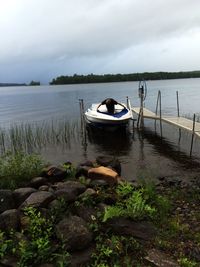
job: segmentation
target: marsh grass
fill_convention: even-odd
[[[71,122],[64,120],[54,120],[54,121],[38,123],[24,123],[17,125],[13,125],[6,129],[4,128],[0,128],[0,151],[1,155],[5,154],[8,150],[14,153],[21,151],[29,153],[33,153],[39,149],[46,147],[49,145],[57,145],[61,144],[64,146],[70,145],[71,139],[73,136],[73,140],[77,137],[78,139],[78,132],[80,132],[79,122]]]

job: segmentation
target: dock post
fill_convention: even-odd
[[[194,113],[193,118],[193,124],[192,137],[191,141],[190,154],[190,158],[192,156],[192,152],[194,139],[195,130],[196,116]]]
[[[85,123],[84,114],[84,104],[83,99],[79,99],[80,114],[81,120],[81,128],[83,129]]]
[[[160,124],[160,128],[161,138],[162,136],[162,109],[161,96],[161,92],[159,89],[158,93],[159,105],[159,110]],[[156,111],[157,113],[157,110]]]
[[[177,113],[178,117],[180,117],[179,106],[179,96],[178,91],[176,91],[177,101]]]

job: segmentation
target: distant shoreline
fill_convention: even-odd
[[[199,70],[197,71],[173,72],[147,72],[141,73],[119,74],[107,74],[99,75],[95,74],[81,75],[75,74],[72,76],[63,76],[63,75],[53,79],[50,83],[50,85],[74,84],[98,83],[119,82],[131,81],[150,80],[162,80],[173,79],[194,78],[200,78],[200,72]]]
[[[5,87],[18,86],[27,86],[27,84],[23,83],[0,83],[0,87]]]

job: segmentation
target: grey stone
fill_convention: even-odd
[[[84,250],[80,251],[74,252],[71,254],[70,265],[68,266],[73,267],[88,266],[86,265],[90,260],[93,252],[95,251],[94,246],[90,246],[90,247]]]
[[[71,216],[65,218],[56,225],[56,234],[58,239],[62,240],[64,243],[67,249],[71,251],[81,250],[87,248],[90,244],[92,240],[92,234],[87,227],[87,225],[85,221],[81,218],[77,216]]]
[[[46,168],[45,168],[42,173],[42,176],[46,177],[48,180],[48,181],[52,182],[56,182],[61,181],[66,178],[67,174],[66,170],[64,168],[55,166],[50,166]]]
[[[4,258],[0,260],[0,266],[5,267],[16,267],[17,265],[18,259],[14,257],[10,256],[8,256],[4,257]]]
[[[10,209],[12,210],[7,210],[0,214],[0,221],[2,222],[3,230],[5,231],[13,229],[16,230],[19,228],[20,220],[19,211],[15,209]]]
[[[48,184],[47,183],[47,179],[44,177],[36,177],[32,179],[29,185],[31,186],[29,187],[33,187],[37,189],[40,187],[40,186]]]
[[[40,186],[38,190],[43,191],[49,191],[49,186],[47,185],[43,185],[41,186]]]
[[[145,258],[145,259],[147,263],[152,265],[156,267],[179,267],[179,263],[178,265],[177,262],[170,258],[169,255],[166,254],[160,251],[155,249],[152,249],[147,252],[148,255]]]
[[[74,211],[76,214],[77,215],[86,221],[86,222],[91,223],[95,220],[97,214],[97,210],[96,212],[95,208],[89,207],[85,207],[82,203],[80,206],[76,207],[75,211]]]
[[[78,195],[82,193],[86,190],[86,186],[81,183],[77,181],[66,181],[68,182],[58,183],[57,186],[58,191],[60,189],[71,189],[75,195]]]
[[[14,189],[13,195],[16,205],[16,207],[18,207],[34,192],[36,192],[36,189],[29,187],[25,187],[27,188],[19,188],[15,190]]]
[[[76,198],[76,194],[75,194],[73,189],[71,188],[66,188],[58,190],[55,193],[56,198],[60,199],[60,198],[64,199],[67,202],[71,202],[75,201],[77,197]]]
[[[48,206],[48,205],[55,197],[52,193],[44,191],[38,191],[33,193],[24,201],[20,207],[20,209],[22,209],[29,206],[37,208],[42,207],[44,208]]]
[[[86,191],[79,195],[79,197],[82,197],[80,198],[85,197],[93,197],[97,195],[97,193],[94,189],[90,188],[87,188]]]
[[[11,209],[15,208],[15,205],[12,191],[11,190],[7,190],[1,189],[0,192],[0,213],[5,212],[3,211]]]
[[[153,239],[154,238],[156,234],[156,230],[152,223],[145,221],[140,221],[138,222],[134,221],[124,218],[114,218],[110,220],[109,220],[107,224],[105,225],[111,228],[113,232],[118,234],[131,236],[145,241],[149,241]]]

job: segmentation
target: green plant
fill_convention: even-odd
[[[124,198],[122,197],[126,197],[133,193],[134,188],[132,184],[126,181],[123,182],[120,182],[116,189],[116,192],[118,196]]]
[[[75,168],[70,162],[67,162],[62,165],[62,166],[65,170],[67,174],[68,177],[75,177],[75,173],[76,169]]]
[[[12,246],[13,240],[11,238],[7,239],[4,232],[0,230],[0,259],[1,259],[12,250]]]
[[[99,266],[113,266],[118,267],[123,266],[128,267],[132,266],[131,263],[132,262],[131,255],[136,252],[139,256],[141,252],[141,247],[137,241],[134,238],[130,237],[126,237],[114,235],[108,236],[104,235],[100,235],[96,237],[96,249],[95,253],[92,254],[92,262],[90,266],[94,267]]]
[[[39,174],[41,171],[44,165],[44,163],[40,156],[34,154],[30,155],[26,154],[22,152],[18,152],[15,154],[10,153],[12,152],[7,152],[4,156],[0,157],[0,187],[3,188],[15,188],[23,183],[28,181]]]
[[[183,257],[178,260],[178,261],[181,267],[196,267],[199,265],[197,263],[193,261],[188,259],[189,258]]]
[[[142,192],[141,190],[137,190],[132,193],[128,198],[123,200],[124,201],[119,201],[113,206],[107,207],[104,214],[103,221],[104,222],[114,217],[121,217],[119,216],[128,217],[134,219],[142,219],[145,217],[151,217],[155,214],[156,210],[156,209],[147,204],[144,198],[143,197]]]
[[[40,263],[51,258],[51,244],[50,239],[52,235],[52,226],[51,222],[43,217],[42,216],[40,212],[35,209],[31,207],[27,207],[24,212],[26,216],[28,216],[29,220],[29,224],[27,230],[28,241],[23,240],[19,242],[19,251],[20,259],[17,266],[24,267]]]

